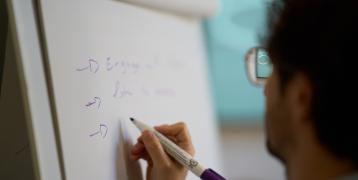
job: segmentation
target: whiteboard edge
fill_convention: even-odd
[[[26,122],[28,127],[30,144],[34,166],[34,170],[35,178],[41,180],[48,180],[46,179],[58,180],[62,179],[60,165],[57,148],[54,128],[51,111],[49,96],[47,89],[47,85],[40,43],[36,23],[35,10],[33,6],[34,1],[8,0],[7,3],[9,15],[9,21],[10,31],[14,44],[16,54],[16,58],[19,74],[22,95],[25,103],[24,107],[26,116]],[[32,22],[34,22],[32,27],[23,28],[20,22],[26,20]],[[26,51],[32,51],[32,54],[26,54]],[[41,86],[36,85],[40,81]],[[32,46],[27,46],[30,42]],[[30,56],[25,56],[33,54]]]

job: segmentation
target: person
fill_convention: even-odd
[[[272,73],[266,81],[264,93],[266,98],[265,127],[268,151],[284,164],[286,172],[287,179],[294,180],[356,179],[357,179],[358,157],[357,123],[355,104],[357,100],[356,71],[356,55],[358,36],[358,1],[352,0],[341,1],[335,0],[274,0],[270,6],[268,14],[266,39],[264,45],[269,55],[273,68]],[[164,151],[157,138],[146,130],[138,139],[131,152],[132,159],[137,160],[141,158],[148,162],[147,179],[154,180],[180,180],[185,179],[187,172],[184,168],[172,160]],[[168,136],[176,143],[192,155],[194,155],[194,148],[187,127],[183,122],[172,125],[163,125],[155,128],[160,132]]]

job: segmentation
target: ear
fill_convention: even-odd
[[[306,74],[302,73],[299,73],[294,76],[289,84],[288,89],[287,87],[288,92],[286,92],[288,96],[288,105],[290,108],[291,114],[292,112],[293,119],[295,119],[295,123],[299,123],[301,124],[303,123],[307,125],[307,123],[311,124],[310,120],[311,118],[310,111],[313,93],[313,88],[311,80],[308,78]]]

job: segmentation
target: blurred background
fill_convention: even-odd
[[[263,87],[253,86],[249,81],[246,75],[244,60],[246,52],[252,47],[258,46],[262,45],[262,39],[265,35],[266,10],[270,1],[266,0],[220,0],[220,8],[217,14],[204,22],[204,26],[208,53],[212,86],[214,97],[214,103],[220,126],[224,168],[228,179],[271,179],[273,180],[284,179],[284,172],[281,164],[267,153],[265,145],[265,138],[263,126],[264,104]]]

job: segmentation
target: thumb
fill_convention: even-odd
[[[146,131],[143,132],[142,136],[144,145],[153,162],[154,165],[159,164],[157,163],[164,164],[168,164],[170,163],[170,159],[165,152],[158,138],[151,132],[146,130]]]

